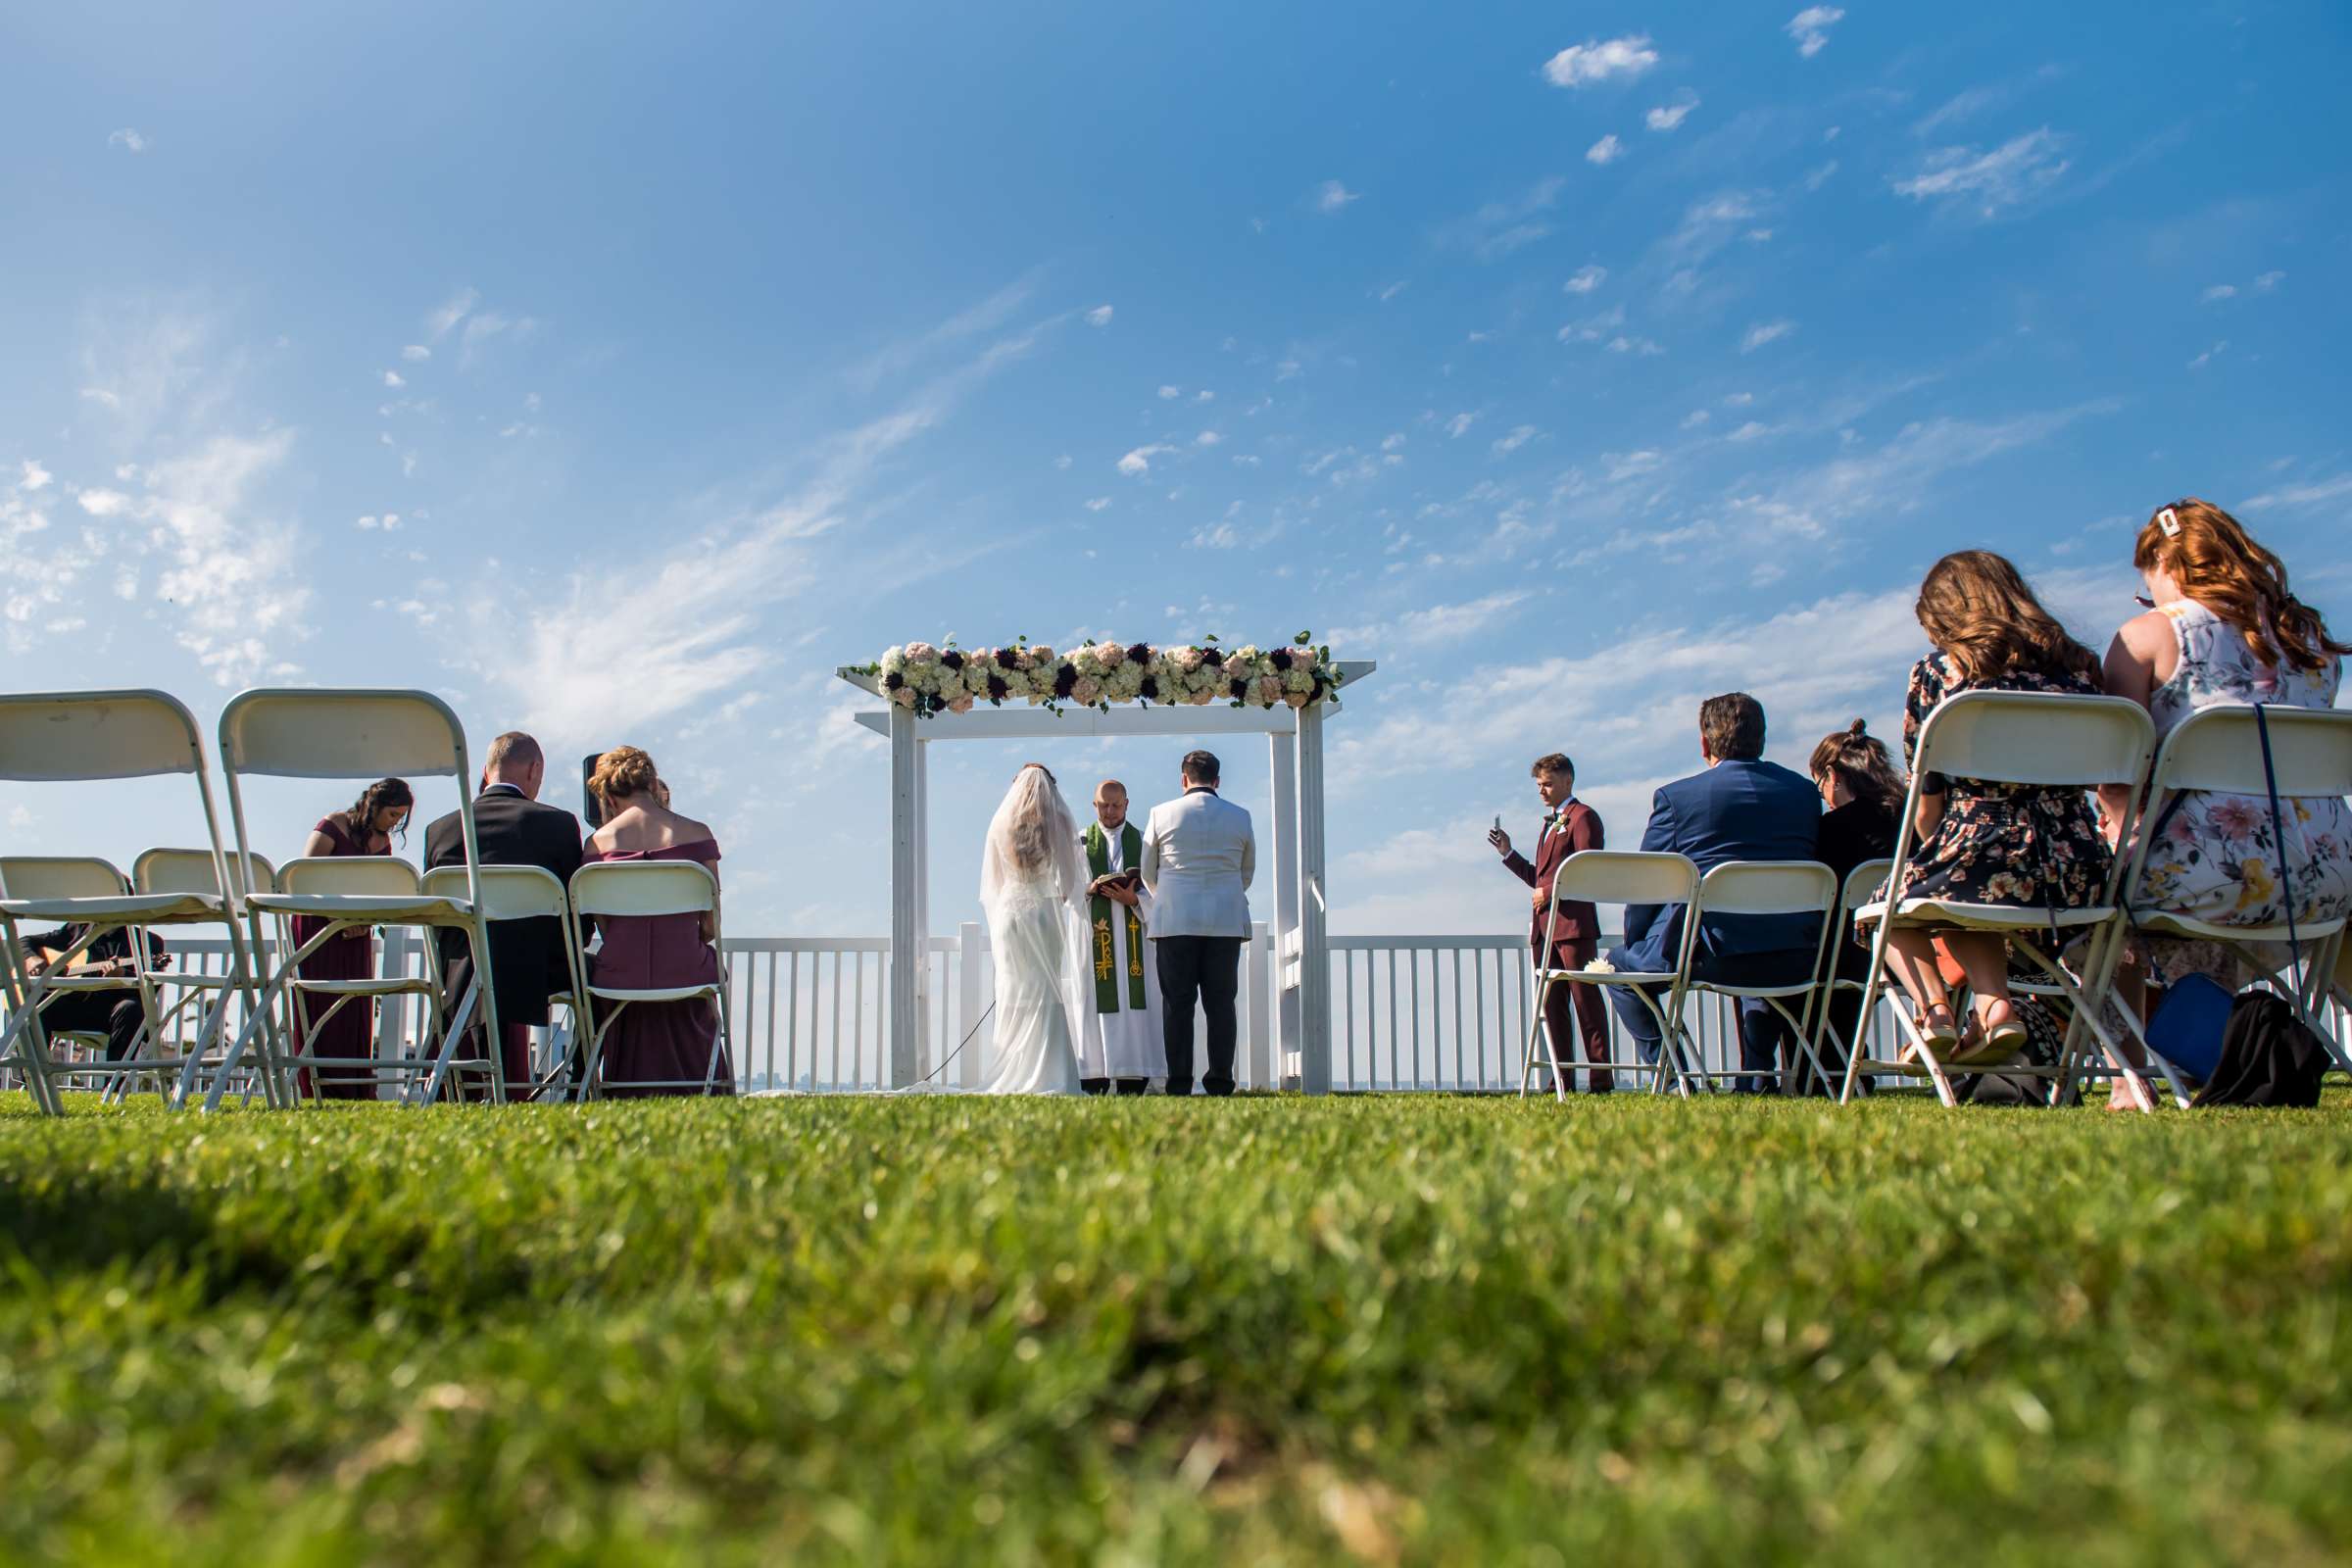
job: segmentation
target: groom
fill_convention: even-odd
[[[1187,753],[1181,763],[1182,797],[1152,809],[1144,837],[1141,872],[1155,906],[1149,931],[1162,997],[1162,1021],[1170,1095],[1191,1095],[1194,1084],[1194,1011],[1197,1000],[1205,1014],[1207,1064],[1200,1081],[1207,1094],[1224,1097],[1233,1093],[1240,955],[1250,928],[1246,891],[1254,871],[1254,840],[1248,811],[1219,798],[1220,760],[1205,750]]]

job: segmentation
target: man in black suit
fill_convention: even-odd
[[[536,802],[546,773],[543,751],[532,737],[519,731],[501,734],[491,743],[473,810],[480,862],[486,865],[533,865],[548,871],[566,885],[581,863],[582,836],[579,822],[569,811]],[[511,1095],[520,1099],[529,1090],[529,1030],[550,1023],[549,995],[569,988],[563,921],[547,917],[494,924],[489,929],[503,1064]],[[446,929],[437,933],[446,994],[454,1007],[472,981],[473,965],[465,933]],[[431,823],[424,838],[427,869],[466,863],[460,814],[453,812]],[[460,1054],[479,1058],[481,1038],[478,1014]]]

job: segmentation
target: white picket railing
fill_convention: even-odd
[[[1342,1091],[1516,1092],[1531,1020],[1532,981],[1524,937],[1494,936],[1342,936],[1333,938],[1334,1087]],[[731,1054],[738,1089],[834,1092],[887,1089],[889,967],[887,937],[725,938]],[[918,1075],[942,1087],[971,1088],[984,1081],[993,1045],[993,970],[985,928],[965,923],[956,935],[928,938],[919,994],[925,1012]],[[1236,1076],[1243,1088],[1277,1088],[1297,1066],[1276,1061],[1272,941],[1261,924],[1247,947]],[[1737,1009],[1727,998],[1692,997],[1686,1013],[1705,1068],[1725,1072],[1738,1066]],[[415,1041],[422,1023],[422,999],[405,997],[379,1008],[378,1037],[386,1048]],[[172,966],[216,975],[226,968],[226,942],[216,939],[172,941]],[[397,931],[377,944],[383,972],[414,973],[423,949],[414,935]],[[1615,1055],[1630,1055],[1613,1008],[1608,1019]],[[1871,1022],[1874,1038],[1890,1026],[1885,1005]],[[2340,1039],[2348,1023],[2338,1010],[2329,1020]]]

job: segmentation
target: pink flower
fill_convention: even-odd
[[[1206,687],[1188,693],[1187,701],[1191,706],[1206,706],[1212,699],[1213,693]]]
[[[950,700],[947,706],[950,711],[956,713],[968,712],[973,706],[974,700],[970,694],[965,693]]]
[[[917,694],[910,686],[902,686],[890,694],[890,700],[899,707],[906,709],[914,708]]]
[[[2262,815],[2249,801],[2233,797],[2224,797],[2214,802],[2207,814],[2213,829],[2226,841],[2234,844],[2243,843],[2253,835],[2262,821]]]
[[[1074,682],[1071,695],[1073,700],[1082,705],[1091,706],[1101,701],[1102,693],[1102,683],[1093,676],[1081,676]]]
[[[1293,709],[1301,710],[1312,701],[1312,691],[1287,691],[1284,695],[1285,700]]]
[[[908,663],[930,662],[937,660],[939,651],[932,645],[922,642],[911,642],[905,646],[904,657]]]
[[[1187,647],[1178,651],[1175,657],[1178,667],[1188,675],[1199,671],[1206,661],[1206,652],[1199,647]]]
[[[1026,650],[1026,658],[1031,666],[1051,669],[1056,663],[1056,656],[1054,650],[1049,646],[1037,645]]]
[[[1240,679],[1252,674],[1251,662],[1238,652],[1225,660],[1222,667],[1227,679]]]
[[[1117,668],[1126,659],[1126,647],[1116,642],[1106,641],[1094,648],[1095,656],[1106,671]]]
[[[1282,700],[1284,693],[1284,682],[1280,676],[1266,675],[1258,678],[1255,688],[1257,705],[1270,708]]]

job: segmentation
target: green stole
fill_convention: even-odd
[[[1111,924],[1112,900],[1099,894],[1091,900],[1090,930],[1098,1012],[1110,1013],[1122,1010],[1115,976],[1116,953]],[[1142,957],[1144,931],[1138,910],[1128,906],[1126,915],[1128,1007],[1140,1011],[1146,1008],[1146,983]],[[1084,837],[1091,878],[1099,878],[1110,873],[1107,838],[1099,822],[1090,824]],[[1130,822],[1122,827],[1122,849],[1126,868],[1139,868],[1142,857],[1141,832]]]

